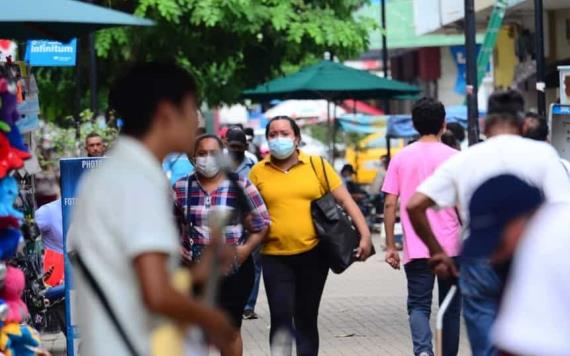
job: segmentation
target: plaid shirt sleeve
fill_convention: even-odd
[[[180,250],[182,259],[184,263],[190,263],[192,260],[192,241],[189,235],[187,218],[184,213],[186,206],[185,208],[187,189],[187,177],[176,182],[173,187],[174,211],[177,224],[180,236]]]
[[[243,187],[245,195],[248,197],[248,202],[250,206],[251,210],[252,218],[251,224],[254,231],[259,231],[269,226],[270,224],[270,217],[266,206],[261,195],[257,189],[252,183],[249,179],[245,178],[243,180],[244,187]]]

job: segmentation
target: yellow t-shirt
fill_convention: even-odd
[[[271,220],[270,230],[262,251],[265,255],[294,255],[309,251],[319,243],[312,220],[310,208],[312,201],[319,198],[325,193],[326,183],[320,157],[309,155],[299,152],[299,162],[286,173],[273,165],[268,158],[255,165],[250,172],[250,179],[259,190],[267,206]],[[342,185],[341,179],[328,162],[324,161],[327,176],[330,186],[330,191],[334,190]],[[317,176],[311,165],[310,157],[318,174]]]

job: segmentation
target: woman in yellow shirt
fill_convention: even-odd
[[[313,225],[310,208],[311,202],[326,193],[320,157],[311,157],[298,150],[301,139],[300,129],[294,120],[288,117],[276,117],[269,122],[266,132],[271,155],[252,168],[250,179],[257,187],[266,203],[271,220],[270,229],[262,251],[262,263],[264,280],[271,316],[271,342],[277,332],[285,332],[296,337],[297,356],[314,356],[318,355],[319,341],[317,322],[319,305],[328,273],[328,266],[318,246],[319,241]],[[371,236],[364,217],[333,168],[325,161],[325,167],[331,191],[338,203],[342,205],[353,220],[362,237],[356,256],[362,261],[366,260],[371,252]],[[312,160],[318,173],[314,170]]]

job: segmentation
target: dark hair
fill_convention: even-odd
[[[500,91],[496,91],[489,97],[488,102],[487,114],[501,114],[506,113],[516,117],[520,117],[524,111],[524,107],[525,103],[523,98],[520,92],[510,89],[512,90]]]
[[[485,131],[490,130],[492,126],[499,125],[508,125],[516,128],[520,130],[521,126],[521,121],[519,117],[507,112],[497,113],[488,114],[485,120]]]
[[[462,125],[456,122],[451,122],[453,123],[447,123],[446,128],[448,130],[452,133],[455,139],[460,143],[464,141],[466,137],[465,130]]]
[[[351,174],[355,174],[355,170],[352,164],[346,164],[342,167],[341,171],[341,175],[345,173],[346,172]]]
[[[524,121],[529,124],[524,126],[527,130],[523,134],[524,137],[539,141],[546,141],[548,137],[549,133],[549,129],[548,124],[545,118],[537,113],[531,112],[526,112]]]
[[[196,152],[201,142],[207,139],[213,139],[218,143],[220,150],[223,150],[224,146],[224,144],[222,140],[217,136],[212,134],[203,134],[205,135],[198,136],[195,141],[193,151],[193,155]]]
[[[92,132],[90,133],[86,136],[85,141],[89,140],[91,138],[102,138],[102,136],[96,132]]]
[[[179,107],[186,95],[192,95],[197,101],[197,85],[193,76],[183,69],[173,64],[151,62],[135,65],[114,84],[109,96],[110,106],[115,109],[124,123],[122,130],[124,134],[135,137],[140,137],[146,134],[150,130],[157,107],[161,101],[168,101]]]
[[[287,116],[279,116],[275,117],[269,121],[266,127],[266,132],[265,134],[267,139],[269,136],[269,131],[271,126],[275,121],[284,120],[289,122],[293,130],[295,137],[299,138],[301,137],[301,133],[300,128],[296,122],[296,121],[291,118]]]
[[[421,136],[438,134],[442,129],[445,119],[446,114],[445,109],[442,103],[432,98],[423,97],[414,104],[412,111],[412,119],[414,127]]]
[[[459,142],[456,137],[451,130],[446,130],[443,134],[441,138],[441,142],[450,147],[459,150],[460,146]]]

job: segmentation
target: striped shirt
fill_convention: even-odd
[[[184,215],[191,229],[182,234],[182,247],[183,257],[188,260],[197,261],[206,245],[208,245],[211,238],[209,229],[207,225],[207,217],[210,210],[216,207],[228,207],[234,209],[238,209],[238,187],[228,179],[223,180],[214,192],[209,194],[203,189],[195,173],[187,177],[179,179],[174,186],[175,204]],[[225,229],[225,243],[236,246],[244,243],[245,230],[242,222],[245,215],[251,212],[252,216],[251,223],[252,231],[259,231],[270,225],[270,218],[265,204],[256,187],[246,178],[236,176],[238,184],[247,198],[248,210],[238,215],[233,214]]]

